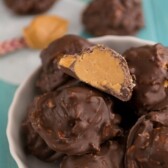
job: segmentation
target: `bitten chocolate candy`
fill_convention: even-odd
[[[48,146],[45,142],[33,128],[30,121],[28,115],[26,119],[22,124],[22,133],[24,141],[24,145],[27,153],[30,154],[31,154],[43,161],[50,162],[52,162],[61,159],[63,156],[63,154],[56,152],[50,149]]]
[[[166,48],[160,44],[155,44],[157,45],[148,46],[144,46],[130,49],[123,54],[128,64],[130,71],[131,74],[135,80],[136,85],[134,88],[132,99],[132,104],[137,110],[140,115],[152,110],[159,110],[166,107],[168,104],[168,49]]]
[[[152,112],[144,116],[142,116],[131,130],[129,134],[127,143],[126,162],[126,168],[167,168],[168,166],[168,109],[165,110],[161,112]]]
[[[101,45],[97,45],[95,46],[88,48],[90,49],[83,50],[81,54],[71,54],[65,55],[59,60],[58,65],[61,69],[61,70],[70,75],[92,86],[108,93],[124,101],[128,101],[131,98],[133,86],[134,86],[132,82],[132,78],[129,72],[129,69],[125,60],[122,56],[113,50],[109,48],[105,47]]]
[[[122,147],[117,142],[113,142],[111,141],[102,146],[101,151],[96,154],[88,154],[81,156],[67,156],[62,162],[60,167],[63,168],[123,168],[123,159],[124,151]]]
[[[117,136],[121,135],[121,129],[117,126],[120,122],[120,117],[113,112],[113,101],[109,97],[94,89],[76,81],[70,85],[66,85],[66,86],[59,89],[55,92],[45,94],[35,99],[33,105],[30,119],[33,127],[39,134],[43,138],[50,148],[56,151],[70,155],[78,155],[100,150],[100,146],[104,141]]]
[[[134,34],[144,26],[143,15],[142,13],[141,0],[93,0],[87,7],[84,12],[83,15],[82,20],[86,30],[87,31],[92,34],[96,36],[109,35],[129,35]]]
[[[35,14],[43,12],[49,9],[56,1],[57,0],[39,0],[41,1],[37,0],[4,0],[7,6],[16,13],[19,14]]]
[[[72,54],[79,53],[84,49],[89,47],[94,44],[92,44],[86,40],[78,36],[72,35],[66,35],[61,38],[57,40],[52,43],[44,50],[43,50],[41,54],[42,64],[43,69],[39,78],[37,82],[37,87],[43,92],[51,91],[55,89],[64,83],[71,78],[58,69],[56,63],[57,63],[57,59],[64,54]]]

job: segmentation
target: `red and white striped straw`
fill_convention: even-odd
[[[19,38],[17,38],[10,40],[2,42],[0,42],[0,56],[2,56],[15,51],[23,48],[27,47],[27,45],[23,37]]]

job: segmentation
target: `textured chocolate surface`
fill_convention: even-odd
[[[26,152],[26,153],[31,154],[37,157],[38,158],[43,161],[52,162],[62,158],[63,156],[63,154],[55,152],[56,151],[51,150],[45,142],[33,128],[30,121],[28,115],[26,119],[22,124],[22,132],[24,140],[24,144]]]
[[[113,101],[106,95],[77,81],[71,84],[61,88],[55,92],[45,94],[35,99],[33,105],[31,113],[31,120],[33,128],[36,130],[45,141],[51,149],[70,155],[74,155],[83,154],[93,151],[99,151],[101,145],[104,141],[117,136],[121,133],[121,129],[118,128],[118,124],[120,123],[120,117],[113,112]]]
[[[159,112],[152,112],[144,116],[142,116],[131,130],[129,134],[127,143],[126,164],[126,168],[167,168],[168,166],[168,158],[167,160],[168,154],[168,109],[163,110],[165,111]]]
[[[168,81],[167,83],[168,77],[168,49],[163,46],[159,44],[155,44],[157,45],[149,46],[144,46],[136,48],[133,48],[127,51],[122,55],[124,55],[126,59],[132,75],[135,80],[136,85],[133,92],[132,102],[135,107],[139,112],[139,114],[153,110],[159,110],[163,108],[168,105]]]
[[[43,71],[40,76],[40,77],[37,82],[37,87],[43,92],[51,91],[55,89],[64,83],[71,78],[58,69],[56,64],[59,57],[63,55],[64,54],[71,54],[80,53],[83,49],[87,48],[92,45],[94,45],[84,39],[78,36],[72,35],[66,35],[61,38],[55,41],[48,46],[41,54],[42,63]]]
[[[83,14],[83,22],[86,30],[90,33],[96,36],[107,35],[126,35],[135,34],[139,29],[143,27],[144,23],[143,21],[143,17],[141,5],[141,0],[93,0],[88,6],[85,10]]]
[[[7,6],[16,13],[19,14],[35,14],[43,12],[49,9],[56,1],[57,0],[4,0]]]
[[[72,80],[72,78],[66,74],[64,73],[60,70],[56,68],[52,65],[50,65],[52,66],[47,69],[47,72],[45,72],[45,71],[41,69],[39,75],[39,76],[36,82],[36,86],[38,90],[42,93],[45,93],[46,92],[55,90],[57,88],[70,80]]]
[[[123,168],[123,156],[124,154],[123,149],[117,142],[113,142],[111,141],[106,144],[102,146],[101,151],[96,154],[88,154],[81,156],[70,156],[65,158],[61,164],[60,168]]]

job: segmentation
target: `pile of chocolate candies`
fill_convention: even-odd
[[[50,46],[41,52],[42,68],[36,83],[36,96],[28,109],[27,116],[22,124],[22,131],[26,153],[33,155],[43,161],[48,162],[59,162],[60,168],[140,168],[168,168],[168,111],[167,107],[168,89],[168,49],[159,44],[151,46],[144,46],[127,50],[123,55],[127,62],[130,72],[135,84],[130,101],[124,102],[110,95],[92,87],[64,73],[58,68],[57,63],[60,55],[80,53],[83,50],[89,48],[94,45],[86,40],[74,35],[67,35],[50,44]]]

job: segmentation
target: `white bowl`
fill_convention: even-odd
[[[37,68],[20,86],[17,91],[16,90],[15,96],[9,111],[8,119],[7,132],[7,136],[9,143],[10,150],[11,154],[15,160],[19,168],[56,168],[56,165],[54,164],[45,163],[31,156],[27,156],[24,152],[24,151],[22,147],[21,137],[20,133],[21,123],[25,117],[28,105],[33,100],[34,94],[34,84],[38,74],[38,69],[40,68]],[[148,44],[151,45],[156,44],[153,42],[147,41],[132,37],[127,36],[123,37],[113,36],[106,36],[102,37],[89,39],[90,41],[94,43],[105,44],[105,45],[110,47],[122,54],[125,50],[130,48],[131,47],[136,47]]]

